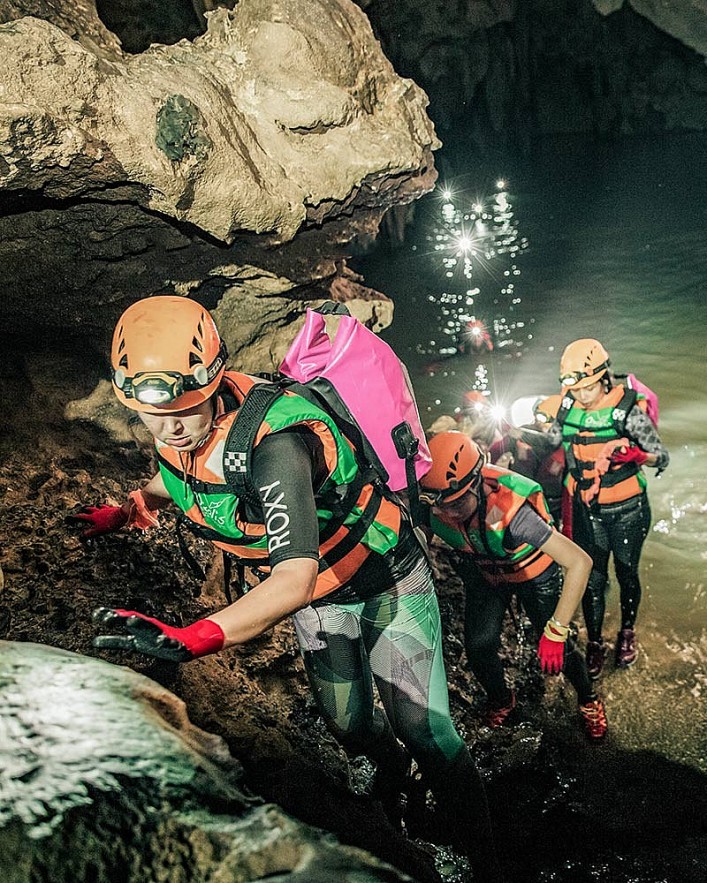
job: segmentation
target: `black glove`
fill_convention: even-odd
[[[124,633],[97,636],[92,642],[97,649],[120,650],[128,650],[175,662],[184,662],[195,658],[183,642],[169,633],[182,631],[166,625],[157,620],[132,611],[99,607],[93,612],[93,620],[101,626],[118,627]]]

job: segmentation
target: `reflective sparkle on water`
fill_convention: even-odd
[[[447,184],[440,189],[441,201],[438,214],[426,236],[432,250],[429,254],[433,272],[438,267],[439,289],[427,296],[428,301],[438,306],[436,329],[438,339],[418,344],[417,352],[437,359],[469,354],[483,364],[492,352],[520,352],[525,341],[523,330],[526,323],[517,319],[514,314],[523,300],[515,286],[521,274],[517,261],[528,246],[528,239],[519,235],[506,180],[500,179],[496,183],[496,191],[490,198],[468,200],[464,193]],[[475,383],[474,388],[486,391],[489,387]],[[437,373],[434,362],[429,374]]]

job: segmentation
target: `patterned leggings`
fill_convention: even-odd
[[[442,655],[440,616],[431,573],[425,558],[421,555],[413,572],[385,592],[367,600],[353,603],[331,603],[303,609],[293,617],[307,674],[318,706],[329,727],[349,751],[371,755],[376,742],[383,737],[388,720],[394,733],[422,767],[437,769],[448,766],[462,751],[464,744],[450,717],[447,682]],[[374,682],[387,715],[383,716],[374,704]]]

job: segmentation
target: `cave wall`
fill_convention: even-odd
[[[180,4],[157,25],[155,15],[143,18],[153,37],[177,38],[180,33],[179,9],[204,25],[202,36],[129,54],[101,21],[91,0],[76,4],[51,0],[0,0],[0,201],[0,262],[9,281],[0,309],[8,356],[0,371],[20,412],[13,381],[23,370],[32,389],[31,367],[21,367],[28,354],[56,346],[85,356],[103,354],[118,314],[133,300],[162,290],[191,295],[214,308],[226,294],[242,302],[245,321],[230,334],[232,366],[271,371],[308,303],[333,296],[358,303],[371,324],[384,323],[385,296],[367,290],[345,266],[350,240],[372,238],[387,208],[412,201],[433,187],[436,175],[432,153],[440,145],[426,111],[427,98],[416,84],[399,76],[382,53],[363,12],[348,0],[242,0],[233,11],[208,3]]]
[[[430,113],[444,142],[464,142],[466,148],[484,150],[507,146],[528,150],[540,136],[572,134],[610,136],[659,132],[704,131],[707,127],[707,4],[702,0],[673,0],[669,4],[646,0],[500,0],[460,3],[429,3],[417,0],[391,4],[382,0],[359,0],[397,71],[418,81],[430,97]]]

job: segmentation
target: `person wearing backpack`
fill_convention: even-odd
[[[471,755],[451,720],[442,651],[440,618],[430,567],[403,506],[360,463],[354,449],[330,413],[290,389],[277,389],[253,376],[225,370],[226,351],[210,312],[191,299],[162,295],[135,302],[121,316],[114,333],[111,358],[113,391],[124,405],[135,411],[155,439],[159,471],[143,488],[132,492],[122,506],[87,507],[73,517],[86,524],[85,536],[93,536],[129,526],[150,527],[164,503],[175,503],[196,533],[237,559],[267,572],[263,580],[227,606],[186,627],[175,627],[137,611],[103,606],[93,614],[105,631],[94,642],[97,649],[134,651],[182,663],[247,642],[292,615],[306,672],[318,707],[330,730],[351,754],[367,754],[377,765],[376,789],[384,805],[395,808],[412,755],[446,815],[455,844],[466,851],[479,880],[502,880],[494,847],[484,786]],[[255,425],[242,426],[249,413],[261,413]],[[262,408],[249,411],[248,403],[260,397]],[[373,702],[375,683],[384,711]]]
[[[634,664],[638,654],[635,625],[641,597],[639,566],[641,551],[651,523],[651,514],[642,466],[654,467],[659,474],[669,465],[669,455],[648,413],[657,414],[657,406],[641,393],[611,375],[609,354],[597,339],[574,340],[565,348],[560,361],[560,382],[563,388],[563,399],[559,410],[546,435],[556,447],[563,446],[567,465],[565,507],[562,529],[592,556],[593,567],[582,603],[588,638],[586,657],[590,675],[596,679],[602,671],[607,651],[602,632],[605,613],[609,557],[613,555],[614,567],[620,590],[621,621],[615,644],[615,664],[623,670]]]
[[[601,740],[608,730],[603,700],[597,695],[574,637],[571,619],[584,591],[592,565],[589,555],[555,529],[539,483],[507,469],[486,463],[481,447],[466,434],[456,431],[444,431],[432,437],[429,444],[433,467],[421,478],[420,500],[428,506],[427,529],[460,553],[457,566],[465,587],[465,648],[469,666],[486,693],[488,704],[484,720],[491,729],[502,725],[516,708],[515,691],[506,684],[499,648],[504,616],[514,594],[518,597],[539,638],[537,653],[543,672],[558,675],[562,670],[577,692],[579,717],[591,742]]]

